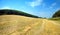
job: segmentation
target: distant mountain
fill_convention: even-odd
[[[0,10],[0,15],[20,15],[29,17],[40,18],[40,17],[33,15],[20,11],[8,9],[4,9]]]
[[[52,17],[54,18],[55,17],[60,17],[60,10],[58,10]]]

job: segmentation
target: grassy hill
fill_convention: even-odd
[[[57,12],[56,10],[56,14],[55,12],[52,17],[55,18],[56,17],[60,17],[60,10],[58,10]]]
[[[52,20],[48,19],[37,18],[33,18],[29,17],[18,15],[4,15],[0,16],[0,35],[60,35],[60,19],[58,20],[54,20],[50,19]]]
[[[0,15],[20,15],[29,17],[40,18],[42,18],[31,14],[29,14],[21,11],[15,10],[7,9],[3,9],[1,10],[0,11]]]

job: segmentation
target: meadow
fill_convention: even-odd
[[[1,16],[0,17],[0,35],[60,35],[60,19],[54,18],[47,19],[39,18],[35,18],[23,16],[17,15],[3,15]]]

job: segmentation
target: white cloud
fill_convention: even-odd
[[[9,9],[20,10],[18,9],[7,6],[3,6],[5,7],[1,7],[0,9]]]
[[[9,6],[5,6],[1,8],[0,9],[13,9],[9,7],[7,7]]]
[[[52,6],[55,6],[56,4],[57,3],[53,3]]]
[[[4,6],[0,8],[0,10],[3,9],[8,9],[17,10],[24,11],[17,8],[15,8],[8,6]]]
[[[56,4],[57,3],[52,3],[50,7],[48,8],[53,8]]]
[[[42,4],[43,0],[35,0],[33,1],[28,3],[28,5],[32,6],[33,7],[38,6]]]

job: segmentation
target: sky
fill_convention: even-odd
[[[51,18],[54,13],[59,10],[60,10],[60,0],[0,0],[0,9],[12,9],[21,11],[34,15],[45,18]]]

